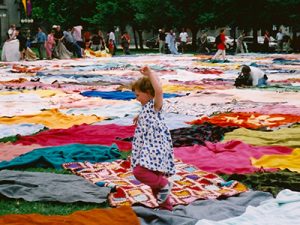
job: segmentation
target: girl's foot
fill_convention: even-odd
[[[166,186],[165,186],[161,189],[159,191],[157,195],[157,200],[158,204],[161,204],[165,202],[169,196],[171,192],[173,184],[170,182],[168,182]]]
[[[166,201],[159,205],[159,208],[163,210],[167,210],[172,211],[173,210],[173,206],[172,205],[170,196],[168,196],[166,200]]]

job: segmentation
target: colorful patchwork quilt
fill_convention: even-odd
[[[158,207],[158,204],[149,186],[143,184],[136,180],[130,167],[130,160],[117,160],[113,162],[96,163],[94,164],[87,162],[75,162],[63,164],[63,168],[70,170],[75,174],[79,175],[99,186],[110,187],[116,191],[109,194],[109,202],[111,206],[115,206],[141,204],[153,208]],[[186,205],[198,199],[215,199],[221,197],[226,197],[235,195],[247,191],[247,188],[242,184],[236,181],[225,181],[220,177],[215,174],[199,170],[198,168],[184,163],[176,159],[176,174],[169,178],[173,183],[172,193],[171,194],[173,205],[177,205],[181,204]]]

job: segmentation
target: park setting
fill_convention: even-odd
[[[246,2],[241,0],[83,0],[4,0],[0,2],[1,40],[0,89],[0,225],[38,225],[42,224],[107,225],[271,225],[300,224],[300,23],[300,0],[255,0]]]

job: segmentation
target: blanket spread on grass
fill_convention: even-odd
[[[40,148],[19,156],[9,161],[4,161],[0,162],[0,169],[16,169],[33,167],[38,168],[49,168],[62,169],[61,164],[69,162],[77,162],[84,161],[97,162],[112,161],[120,158],[121,155],[119,150],[116,145],[107,146],[99,145],[70,144],[70,145],[55,146],[55,147]]]
[[[157,201],[152,194],[150,187],[139,182],[133,175],[130,166],[130,161],[118,160],[113,162],[97,163],[93,164],[88,162],[84,163],[80,162],[76,162],[63,164],[63,167],[70,170],[74,173],[83,177],[100,186],[105,186],[115,188],[116,192],[111,193],[109,196],[109,202],[111,206],[142,204],[150,208],[158,207]],[[202,171],[191,165],[185,164],[178,160],[176,160],[176,174],[169,179],[173,182],[173,188],[171,194],[173,205],[177,205],[181,204],[186,205],[198,199],[215,199],[222,196],[225,197],[232,196],[247,190],[247,188],[239,182],[233,181],[226,182],[220,177],[215,174]]]
[[[35,214],[13,215],[14,214],[8,215],[0,216],[0,224],[11,225],[36,225],[47,224],[64,225],[68,224],[77,225],[130,225],[138,225],[140,224],[139,220],[134,212],[131,207],[126,206],[121,207],[113,209],[101,209],[83,210],[75,212],[70,215],[63,216],[59,215],[53,215],[49,216],[45,215]]]
[[[59,174],[40,172],[12,171],[13,170],[2,170],[0,173],[0,196],[4,196],[8,198],[19,199],[23,199],[27,201],[51,201],[68,203],[77,202],[102,203],[106,202],[108,195],[111,190],[108,187],[100,188],[84,179],[75,175]]]
[[[202,200],[198,200],[186,206],[180,205],[174,207],[173,211],[161,210],[155,210],[148,208],[140,206],[134,206],[133,208],[140,220],[142,225],[195,225],[197,221],[201,219],[205,219],[217,221],[227,219],[233,217],[239,216],[244,213],[247,207],[250,206],[256,207],[263,201],[273,198],[271,194],[266,192],[252,191],[248,191],[235,196],[229,197],[225,199],[215,200],[217,199]]]
[[[271,199],[261,202],[258,207],[248,206],[244,214],[237,217],[234,217],[219,221],[199,220],[196,225],[250,225],[270,225],[295,224],[299,224],[300,218],[300,193],[285,189],[280,192],[275,199]]]

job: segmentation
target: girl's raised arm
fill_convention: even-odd
[[[160,83],[159,79],[156,75],[156,74],[152,72],[150,68],[147,66],[143,67],[142,67],[140,71],[143,75],[149,77],[150,80],[152,85],[155,92],[154,101],[154,107],[156,111],[160,111],[162,107],[163,103],[163,92],[162,87]]]

